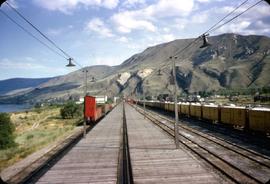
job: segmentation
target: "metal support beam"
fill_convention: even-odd
[[[178,57],[171,58],[173,57],[169,57],[173,60],[172,64],[173,62],[173,69],[174,85],[174,97],[175,113],[175,123],[174,127],[175,133],[174,131],[175,137],[175,141],[176,149],[179,149],[179,140],[178,125],[179,121],[178,112],[177,95],[177,88],[176,73],[176,66],[175,62],[177,58]]]
[[[143,92],[143,99],[144,103],[143,101],[144,113],[144,118],[146,118],[145,104],[145,92]]]
[[[87,76],[88,70],[84,69],[86,70],[83,70],[83,71],[85,75],[85,88],[84,93],[86,97],[87,93]],[[86,121],[88,120],[84,119],[83,128],[83,136],[85,139],[86,135]]]

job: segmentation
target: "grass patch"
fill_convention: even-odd
[[[60,118],[60,107],[50,107],[48,108],[42,108],[40,112],[32,111],[17,113],[11,113],[11,120],[14,124],[16,128],[15,133],[16,137],[15,142],[17,146],[4,150],[0,150],[0,172],[5,168],[26,157],[32,153],[40,149],[45,147],[50,144],[61,139],[71,133],[71,131],[75,128],[76,124],[79,120],[79,118],[69,119],[64,120]]]

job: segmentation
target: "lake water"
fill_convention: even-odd
[[[19,112],[27,110],[33,107],[32,105],[26,104],[0,104],[0,112]]]

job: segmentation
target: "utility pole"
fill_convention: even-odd
[[[144,118],[146,118],[146,114],[145,103],[145,93],[143,89],[143,102],[144,114]]]
[[[170,57],[171,61],[172,59],[173,69],[174,85],[174,97],[175,113],[175,123],[174,127],[175,133],[174,131],[175,137],[175,141],[176,149],[179,149],[179,138],[178,125],[179,121],[178,112],[177,95],[177,89],[176,72],[176,66],[175,62],[177,58],[178,57]]]
[[[85,86],[84,93],[86,97],[87,94],[87,76],[88,70],[86,69],[84,70],[83,71],[85,75]],[[83,128],[83,136],[85,139],[86,135],[86,123],[87,119],[84,119]]]

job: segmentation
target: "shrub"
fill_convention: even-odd
[[[26,139],[28,140],[33,138],[34,136],[35,135],[30,134],[28,135],[27,135]]]
[[[67,102],[69,103],[65,104],[63,108],[61,109],[60,110],[61,117],[64,119],[70,119],[74,117],[74,116],[78,116],[80,114],[79,109],[80,109],[79,106],[80,105],[78,105],[73,102]]]
[[[10,116],[6,113],[0,113],[0,149],[6,149],[16,145],[14,141],[14,137],[13,133],[15,129],[15,126],[11,123]]]

